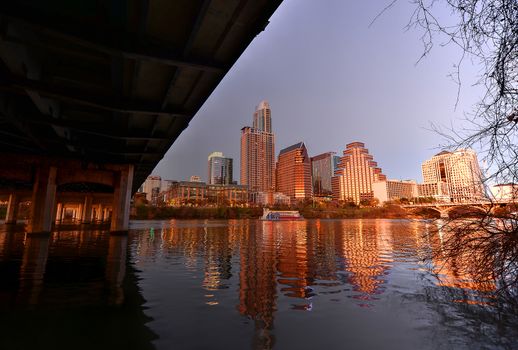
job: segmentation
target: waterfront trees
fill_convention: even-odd
[[[452,75],[461,90],[462,84],[460,73],[464,61],[470,60],[479,64],[482,70],[477,83],[483,90],[483,95],[471,113],[466,114],[466,125],[462,130],[434,125],[433,129],[444,137],[445,143],[444,147],[450,149],[475,147],[481,150],[488,169],[485,180],[486,186],[490,183],[518,183],[518,2],[514,0],[412,0],[414,11],[407,26],[408,29],[418,29],[423,46],[422,59],[426,57],[436,43],[458,46],[461,50]],[[470,256],[476,256],[475,268],[490,269],[501,291],[510,295],[509,301],[516,298],[518,283],[518,218],[515,211],[497,209],[490,207],[479,220],[450,220],[442,229],[450,233],[450,239],[444,243],[444,252],[449,253],[454,260],[460,249],[469,251]],[[384,10],[388,9],[399,0],[393,0]],[[445,9],[449,12],[450,17],[444,18]]]

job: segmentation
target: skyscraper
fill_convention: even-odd
[[[333,196],[334,200],[351,201],[358,204],[363,200],[369,200],[374,198],[372,185],[374,182],[386,180],[386,177],[373,159],[373,156],[368,153],[368,149],[365,148],[365,144],[361,142],[354,142],[347,144],[339,163],[336,173],[332,180]]]
[[[224,157],[222,152],[212,152],[208,157],[208,177],[207,184],[232,184],[233,180],[233,159]]]
[[[332,195],[332,178],[339,162],[339,157],[335,155],[335,152],[327,152],[316,156],[311,157],[312,181],[313,187],[313,195],[317,197],[324,197]]]
[[[461,149],[454,152],[443,151],[437,154],[422,164],[422,170],[423,180],[424,184],[445,182],[452,202],[478,201],[484,197],[484,191],[482,183],[482,174],[479,165],[477,155],[473,150],[467,149]]]
[[[138,191],[138,192],[142,192],[146,193],[146,198],[151,205],[156,205],[159,192],[160,192],[162,186],[161,181],[162,181],[160,176],[158,176],[150,175],[141,186]]]
[[[289,196],[291,200],[297,201],[312,197],[311,166],[311,162],[306,148],[303,142],[299,142],[280,151],[277,166],[277,191]]]
[[[275,173],[275,165],[274,134],[272,133],[271,116],[271,112],[270,107],[267,101],[262,101],[255,109],[253,121],[253,127],[246,126],[241,129],[241,158],[240,179],[242,185],[247,185],[250,192],[270,191],[274,189],[275,185],[274,179]]]

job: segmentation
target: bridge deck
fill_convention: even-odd
[[[66,0],[21,0],[0,2],[0,144],[2,152],[67,158],[96,163],[122,163],[135,165],[134,192],[164,155],[253,38],[264,29],[281,0],[228,1],[190,0],[179,1],[155,0],[70,1]]]

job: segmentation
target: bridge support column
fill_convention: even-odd
[[[57,167],[41,166],[38,170],[33,188],[31,212],[27,229],[27,233],[50,233],[53,220],[54,206],[56,198],[56,183]]]
[[[104,212],[105,210],[103,205],[99,203],[98,214],[97,220],[99,220],[102,224],[104,221],[104,217],[105,219]]]
[[[84,201],[82,214],[81,223],[84,224],[89,224],[91,223],[92,215],[92,195],[88,193],[85,197],[85,201]]]
[[[5,224],[16,224],[17,222],[18,211],[19,205],[19,196],[14,193],[9,196],[9,200],[7,210],[5,221]]]
[[[55,222],[60,223],[62,221],[62,217],[63,205],[60,201],[57,205],[56,212]]]
[[[73,221],[76,221],[80,223],[82,219],[84,207],[83,209],[83,203],[79,204],[78,203],[77,208],[76,215],[74,219],[76,219]]]
[[[129,226],[129,214],[131,193],[133,178],[133,172],[134,170],[133,165],[128,165],[126,169],[121,170],[115,180],[111,221],[110,231],[115,234],[127,233]]]

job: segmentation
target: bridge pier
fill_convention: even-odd
[[[82,224],[89,224],[91,223],[92,213],[92,196],[91,194],[87,194],[84,201],[82,214],[81,221]]]
[[[55,200],[56,198],[56,182],[57,168],[53,166],[47,166],[43,165],[37,170],[36,179],[33,188],[31,211],[27,228],[27,232],[31,234],[44,233],[50,233],[52,226]]]
[[[112,234],[120,234],[127,233],[129,226],[129,214],[133,176],[133,172],[134,170],[133,165],[128,165],[126,169],[121,169],[115,178],[111,223],[110,230]]]
[[[5,224],[16,224],[17,222],[19,203],[19,198],[18,194],[14,193],[9,194],[9,198],[6,216],[5,220]]]
[[[59,158],[36,156],[21,157],[14,155],[0,154],[4,167],[0,168],[0,195],[4,200],[9,198],[5,223],[16,223],[19,203],[31,201],[26,231],[30,234],[51,232],[53,224],[58,224],[68,222],[72,214],[72,221],[79,224],[90,224],[94,221],[110,222],[110,231],[117,233],[127,232],[129,225],[129,207],[133,186],[134,166],[126,164],[116,164],[88,162]]]

